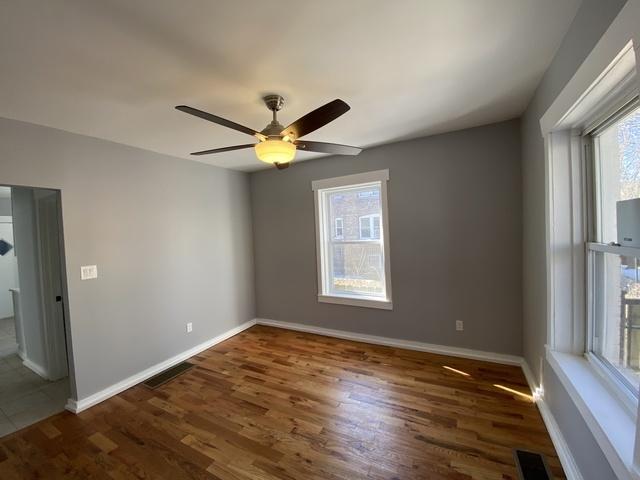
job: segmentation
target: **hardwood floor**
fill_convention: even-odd
[[[521,370],[515,367],[371,345],[260,326],[256,326],[190,359],[198,366],[154,391],[138,385],[76,416],[66,412],[0,439],[0,479],[179,479],[202,478],[231,480],[250,479],[518,479],[511,449],[521,448],[545,453],[556,478],[565,478],[539,413],[532,402]],[[522,392],[525,396],[507,391],[497,385]]]

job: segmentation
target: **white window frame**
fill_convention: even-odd
[[[342,239],[344,236],[344,221],[342,217],[337,217],[336,219],[335,217],[334,228],[334,238],[337,239]],[[338,229],[340,229],[341,234],[338,234]],[[339,226],[338,224],[339,221]]]
[[[602,130],[603,123],[618,120],[626,113],[637,108],[639,90],[634,83],[622,80],[624,87],[613,91],[613,95],[604,103],[603,110],[611,116],[605,117],[596,113],[586,127],[582,136],[583,154],[586,173],[584,216],[587,227],[586,237],[589,240],[586,245],[586,307],[587,321],[585,329],[585,357],[606,383],[611,392],[619,399],[632,416],[637,416],[638,394],[632,391],[628,383],[611,363],[594,353],[593,336],[596,318],[595,299],[589,297],[594,288],[596,267],[595,266],[597,253],[606,253],[630,257],[640,258],[640,249],[605,244],[616,239],[601,237],[602,208],[600,187],[601,165],[596,152],[598,139],[592,137],[592,131],[597,129]]]
[[[620,107],[625,95],[635,95],[640,86],[640,2],[628,2],[567,84],[540,120],[541,132],[545,142],[546,223],[547,263],[547,334],[546,359],[570,396],[618,478],[625,479],[640,479],[640,428],[637,402],[629,404],[612,381],[612,375],[600,366],[588,352],[589,333],[587,290],[592,267],[588,262],[588,221],[592,206],[588,200],[592,195],[588,181],[588,146],[582,134],[589,126],[602,121]],[[563,462],[565,469],[571,469],[571,464]],[[539,388],[544,393],[542,376]]]
[[[358,217],[358,221],[359,237],[362,240],[378,240],[374,235],[374,218],[378,218],[380,223],[380,214],[369,214],[371,215],[366,215]],[[369,230],[370,236],[363,236],[362,231],[362,219],[368,219],[369,226]]]
[[[312,181],[312,189],[314,194],[316,233],[317,272],[318,292],[318,302],[326,303],[393,310],[391,281],[389,232],[388,217],[388,206],[387,183],[389,179],[389,169],[381,170]],[[328,278],[325,265],[325,247],[326,229],[325,222],[320,221],[325,218],[324,206],[321,197],[322,192],[334,188],[366,186],[375,184],[380,186],[381,217],[380,222],[380,240],[383,256],[386,294],[384,298],[361,295],[337,295],[328,291],[325,280]],[[360,222],[357,229],[360,230]]]

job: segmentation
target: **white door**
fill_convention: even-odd
[[[36,201],[38,236],[42,281],[42,289],[44,313],[44,333],[47,355],[49,380],[55,380],[68,376],[68,371],[62,287],[60,246],[58,196],[56,192],[38,192],[36,194]]]
[[[15,251],[13,247],[14,243],[12,217],[8,216],[0,216],[0,242],[6,242],[6,245],[2,244],[4,248],[0,248],[0,319],[13,316],[13,307],[11,294],[9,288],[18,288],[16,275],[17,265]],[[3,255],[1,253],[7,249],[7,245],[11,246],[10,250]]]

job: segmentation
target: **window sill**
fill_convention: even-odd
[[[581,356],[547,350],[547,360],[572,399],[618,478],[639,479],[640,477],[633,467],[633,450],[635,439],[635,420],[617,396],[612,393],[604,381],[587,359]]]
[[[393,306],[392,302],[387,300],[382,300],[371,297],[356,298],[352,297],[332,295],[324,295],[318,294],[318,302],[353,306],[373,308],[388,310],[392,310]]]

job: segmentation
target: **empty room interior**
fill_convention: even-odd
[[[640,480],[640,0],[347,0],[303,1],[0,0],[0,479],[510,480]]]

